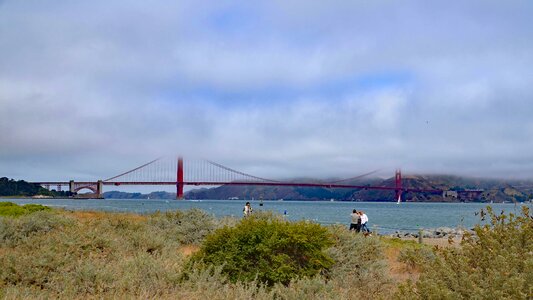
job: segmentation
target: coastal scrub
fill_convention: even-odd
[[[324,250],[333,245],[332,237],[328,230],[320,225],[303,221],[297,222],[291,222],[275,217],[253,216],[244,219],[234,227],[227,226],[219,229],[207,237],[198,253],[192,258],[192,262],[198,265],[205,264],[209,266],[222,266],[222,273],[228,276],[231,282],[241,281],[246,282],[257,281],[271,286],[276,283],[288,284],[293,279],[304,277],[310,277],[325,272],[333,265],[334,261]]]
[[[0,216],[16,217],[28,214],[39,211],[50,210],[49,207],[37,204],[28,204],[21,206],[11,202],[0,202]]]
[[[397,299],[533,299],[533,219],[527,206],[523,206],[520,215],[502,213],[497,214],[489,207],[481,213],[482,218],[489,220],[488,224],[476,225],[474,229],[475,234],[466,233],[461,244],[461,248],[450,247],[442,249],[437,249],[435,258],[422,268],[422,274],[416,283],[410,282],[400,285]]]

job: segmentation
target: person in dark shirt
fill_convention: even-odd
[[[360,217],[356,209],[353,209],[353,211],[350,216],[351,216],[350,231],[353,230],[357,231],[358,232],[360,231],[360,227],[361,221]]]

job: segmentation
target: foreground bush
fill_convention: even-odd
[[[0,218],[0,246],[15,246],[19,243],[29,239],[36,235],[42,235],[67,225],[72,224],[72,220],[70,219],[52,212],[43,211],[41,212],[37,212],[30,215],[25,215],[18,218]]]
[[[327,270],[333,265],[333,260],[323,251],[334,243],[326,228],[319,225],[302,221],[293,223],[276,217],[265,217],[260,215],[246,218],[234,227],[225,227],[217,230],[211,235],[207,237],[199,252],[193,257],[192,261],[197,263],[202,262],[208,265],[222,266],[222,273],[228,276],[232,282],[250,282],[255,280],[270,285],[277,283],[287,284],[293,279],[303,277],[311,277]]]
[[[210,232],[224,224],[229,228],[243,224],[235,220],[213,219],[201,211],[193,210],[145,216],[129,214],[94,212],[70,212],[64,211],[40,212],[15,218],[1,218],[0,233],[3,237],[0,246],[0,298],[16,299],[211,299],[351,299],[362,293],[369,299],[389,298],[387,292],[391,287],[387,281],[381,250],[383,246],[377,237],[366,238],[349,232],[343,227],[323,227],[302,222],[287,224],[270,215],[256,215],[255,223],[270,222],[291,228],[284,239],[281,229],[277,234],[279,239],[269,239],[273,243],[267,244],[276,256],[287,250],[312,254],[308,258],[315,258],[308,264],[321,270],[315,276],[302,275],[269,286],[261,284],[260,278],[244,281],[233,282],[224,268],[225,264],[202,268],[190,268],[184,249],[197,247],[183,247],[183,241],[202,243],[204,233],[186,233],[183,229],[208,228]],[[328,268],[319,268],[317,263],[325,261]],[[248,266],[252,273],[255,268],[253,260]],[[282,267],[273,262],[272,266],[285,271]],[[258,248],[266,251],[264,244]],[[298,261],[303,261],[308,257],[301,257]],[[309,249],[302,249],[304,244]]]
[[[331,299],[352,299],[356,295],[362,295],[361,298],[370,299],[388,298],[389,292],[393,287],[392,282],[388,274],[388,267],[384,255],[384,245],[379,237],[366,237],[361,234],[356,234],[352,231],[348,231],[345,226],[332,226],[328,228],[334,239],[334,245],[326,251],[335,261],[328,274],[329,283],[335,286],[335,296]]]
[[[400,290],[396,296],[400,299],[533,299],[533,219],[527,207],[523,207],[521,215],[508,214],[495,214],[489,206],[486,213],[490,220],[489,224],[475,226],[475,235],[465,235],[461,249],[451,248],[438,250],[435,259],[429,261],[430,263],[422,268],[423,272],[419,280],[414,284],[409,282],[400,286]]]
[[[28,204],[21,206],[11,202],[0,202],[0,216],[16,217],[28,214],[39,211],[50,210],[50,208],[49,207],[37,204]]]

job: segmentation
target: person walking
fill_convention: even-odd
[[[361,230],[364,232],[370,233],[370,231],[367,225],[369,220],[368,217],[364,211],[360,211],[361,216]]]
[[[360,217],[356,209],[353,209],[353,210],[350,216],[351,216],[351,221],[349,231],[354,230],[358,232],[359,232]]]
[[[250,202],[246,202],[246,203],[243,209],[243,216],[246,217],[251,215],[253,210],[251,206]]]

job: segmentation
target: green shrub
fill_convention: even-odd
[[[27,211],[23,208],[19,206],[4,206],[0,207],[0,216],[4,216],[15,217],[21,216],[27,214]]]
[[[397,299],[515,299],[533,299],[533,219],[529,212],[528,208],[524,206],[521,215],[508,214],[495,214],[489,206],[487,210],[487,214],[491,223],[474,227],[475,235],[466,234],[461,244],[462,248],[447,248],[438,250],[436,258],[424,268],[419,280],[415,284],[408,282],[400,286],[397,295]]]
[[[32,213],[37,211],[50,210],[50,208],[49,207],[37,204],[27,204],[23,206],[20,206],[14,203],[10,202],[0,202],[0,216],[3,216],[16,217]]]
[[[63,216],[45,211],[37,212],[30,215],[25,215],[18,218],[0,218],[0,246],[6,245],[13,246],[19,242],[35,234],[43,234],[66,225],[72,224],[72,220]]]
[[[320,225],[302,221],[294,223],[276,218],[268,217],[258,214],[244,219],[234,227],[225,227],[217,230],[206,238],[199,252],[192,257],[192,263],[202,261],[207,265],[222,266],[222,272],[233,282],[241,281],[246,282],[256,281],[270,285],[277,283],[288,284],[292,279],[300,277],[310,277],[328,269],[332,266],[333,260],[323,251],[334,243],[328,230]]]
[[[37,212],[38,211],[51,210],[51,208],[49,207],[38,204],[27,204],[22,207],[29,213]]]

